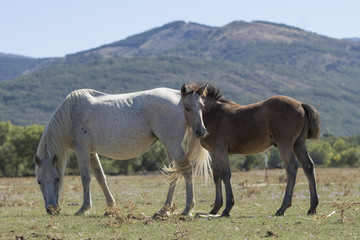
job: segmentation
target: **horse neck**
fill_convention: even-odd
[[[64,136],[61,134],[57,136],[56,136],[47,129],[46,128],[41,139],[37,150],[37,154],[40,158],[45,159],[51,161],[54,155],[56,155],[58,159],[57,165],[60,176],[63,176],[65,172],[66,164],[69,158],[68,144],[66,144],[64,140],[65,140]]]
[[[58,108],[50,119],[49,123],[45,129],[41,138],[37,151],[37,155],[41,158],[52,159],[53,156],[56,155],[58,159],[58,169],[61,177],[63,176],[65,171],[67,161],[69,158],[69,150],[70,134],[69,136],[71,126],[70,121],[70,107],[69,100],[65,98],[65,100]]]
[[[206,99],[205,97],[204,106],[204,112],[209,112],[213,110],[218,108],[221,104],[222,103],[216,100],[216,99],[211,97],[207,97]]]
[[[249,105],[241,105],[234,102],[230,100],[222,98],[218,99],[217,99],[213,97],[206,97],[204,103],[205,107],[204,111],[206,112],[217,111],[221,109],[226,111],[230,110],[231,111],[235,111],[240,109],[244,109]]]

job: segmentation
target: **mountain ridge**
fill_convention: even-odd
[[[50,115],[66,95],[77,88],[91,88],[112,93],[117,93],[141,90],[156,87],[164,86],[178,89],[185,82],[209,82],[221,88],[226,97],[241,104],[247,104],[278,94],[290,96],[313,105],[320,111],[323,121],[323,132],[339,135],[360,134],[360,110],[355,106],[360,106],[360,100],[357,94],[360,90],[360,43],[334,39],[282,24],[259,21],[250,22],[235,21],[220,27],[213,27],[195,23],[180,21],[175,21],[106,45],[68,55],[63,58],[48,59],[37,69],[28,74],[15,79],[0,82],[0,120],[5,121],[10,120],[16,124],[46,123]]]

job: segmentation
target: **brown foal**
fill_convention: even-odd
[[[221,182],[224,181],[226,196],[226,206],[221,216],[229,216],[231,208],[235,204],[230,181],[231,174],[228,154],[253,154],[262,152],[272,146],[278,147],[287,175],[287,185],[282,205],[276,212],[277,216],[284,215],[285,210],[291,206],[294,186],[298,167],[295,159],[299,161],[308,179],[310,191],[310,208],[307,214],[316,214],[318,199],[316,187],[314,164],[307,151],[305,143],[307,139],[318,139],[320,135],[320,116],[314,107],[286,96],[275,96],[263,101],[243,106],[223,98],[219,89],[207,84],[201,85],[194,83],[182,85],[181,91],[185,116],[187,122],[191,127],[196,136],[201,139],[201,145],[211,153],[212,159],[213,178],[216,188],[216,198],[211,214],[217,214],[223,203]]]

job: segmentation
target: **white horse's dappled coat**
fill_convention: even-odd
[[[123,94],[111,95],[88,89],[78,90],[69,94],[53,115],[41,138],[35,158],[37,178],[43,194],[47,211],[58,209],[58,192],[62,185],[69,150],[75,151],[79,165],[84,192],[84,203],[76,214],[82,214],[91,208],[90,185],[90,168],[92,168],[96,178],[104,193],[108,206],[112,205],[115,201],[108,188],[104,174],[97,153],[116,159],[128,159],[136,157],[146,151],[159,139],[166,148],[169,162],[178,162],[189,156],[184,153],[182,145],[186,127],[180,92],[176,90],[165,88],[158,88],[152,90]],[[186,204],[183,214],[189,214],[194,205],[194,199],[192,173],[184,173],[187,197]],[[171,205],[175,188],[176,178],[170,184],[165,205]],[[194,147],[201,149],[199,141],[191,141],[194,146],[188,146],[194,154]],[[203,159],[192,159],[198,161],[207,161],[204,166],[208,167],[208,155],[205,154]]]

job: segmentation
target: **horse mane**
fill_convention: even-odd
[[[59,172],[60,180],[60,186],[62,186],[66,165],[69,159],[69,149],[71,126],[71,118],[70,114],[73,101],[78,98],[82,95],[88,94],[88,92],[83,90],[79,90],[73,92],[67,96],[64,100],[58,107],[51,117],[48,124],[45,129],[40,140],[37,150],[37,154],[40,158],[45,159],[49,159],[50,162],[52,158],[56,153],[57,159],[57,167]]]
[[[220,88],[218,88],[212,85],[213,84],[208,84],[207,88],[206,89],[206,93],[205,95],[207,99],[210,98],[216,101],[219,101],[224,103],[228,103],[233,102],[229,100],[225,98],[224,98],[221,92]],[[190,83],[188,84],[187,85],[188,89],[188,93],[192,93],[194,92],[204,84],[198,83]]]

